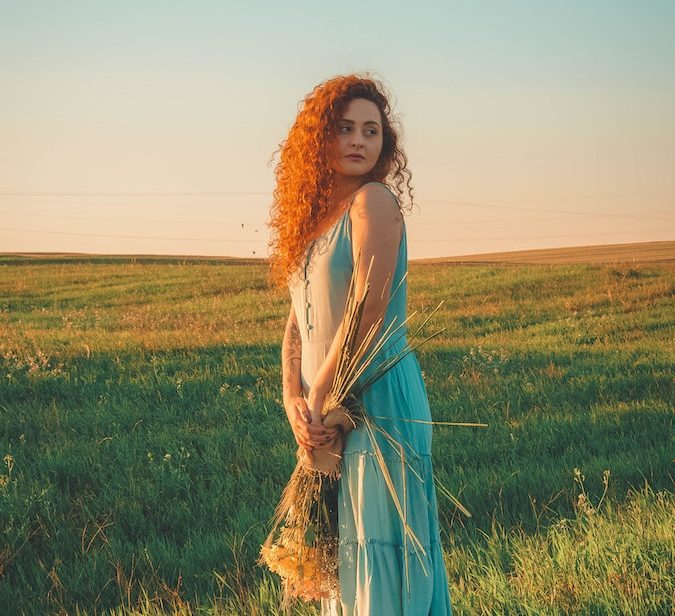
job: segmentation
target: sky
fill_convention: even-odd
[[[675,2],[658,0],[514,1],[344,1],[334,4],[312,1],[268,2],[245,1],[103,0],[0,1],[0,252],[83,252],[90,253],[267,256],[269,209],[274,182],[274,152],[292,125],[301,100],[317,84],[340,73],[367,72],[386,83],[399,121],[413,179],[416,207],[406,219],[409,259],[514,250],[675,239]]]

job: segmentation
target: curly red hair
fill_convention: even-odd
[[[374,181],[388,184],[397,194],[400,202],[404,191],[408,193],[410,203],[405,209],[412,208],[413,200],[410,171],[407,166],[407,158],[399,143],[398,122],[393,116],[384,86],[378,80],[358,75],[346,75],[332,78],[319,84],[305,98],[287,137],[279,146],[280,159],[275,169],[276,182],[271,209],[270,271],[273,282],[279,287],[284,287],[300,263],[306,249],[308,237],[312,237],[326,216],[335,186],[336,173],[329,165],[329,149],[336,123],[351,100],[361,98],[371,101],[377,105],[382,119],[382,149],[376,165],[363,179],[363,183]]]

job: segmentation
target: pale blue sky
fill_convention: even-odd
[[[274,178],[268,159],[291,125],[299,102],[315,84],[334,75],[355,71],[372,71],[390,86],[402,122],[419,208],[407,219],[410,258],[547,247],[675,239],[675,1],[517,2],[342,2],[330,8],[319,2],[24,1],[0,3],[0,250],[265,256],[269,202]]]

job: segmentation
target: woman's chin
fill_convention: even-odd
[[[337,174],[341,177],[346,179],[353,180],[359,178],[366,178],[372,169],[364,170],[363,169],[347,168],[342,167],[336,170]]]

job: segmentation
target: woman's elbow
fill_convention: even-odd
[[[371,327],[377,327],[378,331],[381,329],[384,318],[386,309],[386,302],[381,304],[372,304],[364,306],[361,321],[361,327],[367,330]]]

